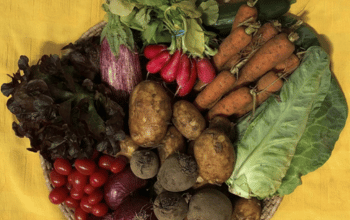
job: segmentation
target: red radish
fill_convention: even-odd
[[[179,87],[184,87],[186,83],[189,79],[190,75],[190,67],[191,65],[189,57],[188,58],[187,54],[183,54],[181,58],[179,67],[177,71],[176,81]]]
[[[180,61],[182,52],[180,51],[182,50],[177,50],[171,55],[171,59],[165,65],[161,70],[160,74],[163,80],[167,83],[173,82],[176,78],[177,70],[179,66]]]
[[[124,171],[116,174],[112,174],[104,186],[104,199],[106,203],[111,209],[116,210],[121,203],[133,192],[140,188],[144,187],[146,185],[147,181],[139,178],[134,175],[129,166]]]
[[[147,71],[152,74],[158,73],[170,59],[171,57],[171,55],[168,50],[164,50],[148,62],[146,66]]]
[[[136,219],[151,220],[155,220],[157,219],[153,211],[153,206],[150,200],[150,199],[144,197],[138,196],[134,196],[136,197],[128,197],[118,208],[113,214],[113,220],[132,220]]]
[[[191,59],[191,61],[190,74],[189,79],[183,87],[179,87],[179,85],[177,91],[177,95],[181,97],[185,96],[190,93],[197,79],[197,67],[196,63],[194,59]]]
[[[204,83],[209,83],[215,78],[216,74],[215,68],[214,67],[210,61],[206,58],[202,58],[202,59],[197,60],[197,66],[198,78]]]
[[[167,49],[167,46],[162,44],[158,44],[156,45],[148,45],[144,48],[144,52],[143,52],[145,57],[148,59],[152,59],[156,56],[161,52],[162,52],[162,51]]]

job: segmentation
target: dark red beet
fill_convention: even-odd
[[[104,186],[104,198],[106,203],[111,209],[116,210],[119,205],[133,192],[140,188],[144,187],[146,185],[147,181],[139,178],[134,175],[129,166],[122,171],[122,172],[114,174],[111,175],[108,180]]]

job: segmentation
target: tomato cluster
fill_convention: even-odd
[[[190,93],[196,82],[198,78],[202,83],[207,84],[211,82],[215,78],[216,74],[215,69],[211,63],[207,58],[195,58],[191,57],[187,54],[178,49],[173,53],[170,52],[165,45],[158,44],[160,45],[149,45],[145,47],[144,52],[145,57],[150,60],[149,61],[146,66],[148,73],[155,74],[159,72],[161,77],[165,83],[170,83],[176,80],[177,86],[177,90],[175,94],[181,97],[185,96]]]
[[[104,201],[104,197],[103,186],[107,181],[110,173],[119,173],[125,168],[128,162],[127,158],[123,156],[114,157],[103,154],[100,156],[95,156],[95,158],[87,159],[76,159],[72,165],[68,159],[57,158],[53,163],[54,168],[50,173],[50,179],[51,183],[54,187],[49,196],[50,201],[54,204],[64,204],[69,207],[75,209],[75,219],[80,220],[86,220],[89,213],[90,213],[98,217],[102,217],[108,212],[109,208]]]

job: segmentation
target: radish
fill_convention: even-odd
[[[144,187],[146,185],[147,181],[139,178],[134,175],[129,166],[126,169],[121,172],[116,174],[112,174],[109,178],[107,182],[104,186],[104,198],[106,203],[112,210],[116,210],[120,204],[122,204],[125,199],[133,192],[140,188]]]
[[[190,60],[187,54],[183,54],[181,58],[179,66],[177,72],[176,81],[179,87],[184,87],[186,83],[189,79],[190,75],[190,69],[191,63],[190,65]]]
[[[158,73],[169,60],[170,60],[171,56],[168,50],[165,50],[161,52],[148,62],[146,66],[147,71],[152,74]]]
[[[206,84],[210,83],[215,77],[216,76],[216,72],[213,65],[212,64],[207,58],[203,58],[196,61],[197,63],[197,67],[198,77],[200,80],[201,81]]]
[[[176,50],[174,54],[170,56],[172,57],[171,58],[161,70],[160,74],[163,80],[167,83],[173,82],[176,78],[177,70],[179,66],[180,61],[182,52],[180,51],[182,50]]]
[[[156,56],[161,52],[167,49],[167,46],[162,44],[158,44],[156,45],[148,45],[144,48],[144,52],[143,52],[145,57],[150,60],[154,58]]]
[[[181,97],[185,96],[190,93],[197,79],[197,67],[196,63],[194,59],[191,59],[191,63],[190,72],[189,80],[187,81],[183,87],[179,87],[179,85],[177,91],[177,95]]]

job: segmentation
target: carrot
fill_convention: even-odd
[[[247,27],[245,27],[241,26],[237,28],[225,38],[218,48],[218,52],[213,56],[213,63],[216,69],[218,70],[222,69],[223,65],[233,56],[238,53],[250,43],[252,39],[252,35],[255,30],[255,28],[251,26]]]
[[[226,96],[214,105],[209,111],[207,117],[210,121],[213,117],[218,116],[223,116],[227,117],[236,114],[242,115],[246,108],[248,106],[253,102],[253,97],[250,93],[250,89],[247,87],[242,87],[238,89],[231,92]]]
[[[273,69],[276,72],[278,72],[278,75],[283,75],[283,77],[287,77],[290,74],[297,68],[298,68],[299,64],[300,64],[300,60],[298,56],[294,53],[285,60],[277,64]]]
[[[286,59],[293,53],[295,49],[295,45],[292,43],[298,38],[297,34],[291,33],[293,34],[288,35],[285,33],[280,33],[271,39],[258,49],[242,68],[239,73],[239,76],[235,86],[235,89],[255,81],[268,71],[275,67],[279,63]]]
[[[231,32],[232,32],[243,23],[248,21],[251,22],[255,22],[258,16],[258,12],[256,7],[254,7],[257,1],[249,0],[248,0],[247,4],[244,4],[240,6],[234,19],[232,26]]]
[[[280,32],[280,23],[276,21],[272,21],[274,22],[268,22],[263,25],[258,29],[256,34],[253,36],[252,40],[240,53],[235,55],[228,60],[224,65],[222,69],[225,69],[230,70],[234,67],[242,60],[242,65],[247,62],[252,54],[253,53],[260,47],[275,36]],[[244,59],[247,58],[246,60]]]
[[[194,105],[200,110],[208,109],[212,107],[216,102],[220,100],[222,96],[223,96],[232,89],[232,87],[236,81],[236,77],[228,71],[224,70],[224,71],[220,72],[213,81],[204,88],[197,96],[194,101]]]
[[[260,105],[265,101],[275,92],[279,91],[282,87],[284,83],[282,79],[274,72],[270,71],[260,78],[256,85],[256,89],[251,90],[247,87],[242,87],[238,89],[233,91],[217,103],[213,108],[209,110],[208,115],[209,120],[218,115],[225,116],[229,116],[234,115],[238,118],[253,110],[253,114],[256,107]]]

